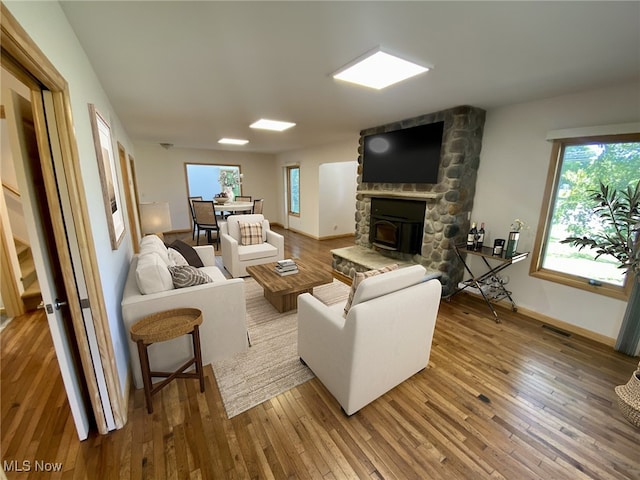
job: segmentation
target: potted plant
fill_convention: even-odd
[[[616,350],[634,356],[640,334],[640,180],[636,185],[618,190],[601,183],[599,189],[591,192],[590,198],[594,203],[593,212],[602,222],[604,229],[602,233],[596,233],[589,237],[569,237],[561,242],[571,244],[580,248],[596,249],[596,258],[605,255],[615,256],[619,263],[619,268],[623,268],[633,283],[622,325],[616,344]],[[640,428],[640,363],[628,383],[615,388],[619,406],[625,418]]]

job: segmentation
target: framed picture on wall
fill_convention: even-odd
[[[103,197],[112,250],[117,250],[124,235],[125,228],[124,221],[124,217],[120,200],[116,173],[115,158],[112,143],[110,127],[107,121],[97,110],[93,104],[89,104],[89,110],[95,148],[97,157]]]

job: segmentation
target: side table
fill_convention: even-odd
[[[148,413],[153,413],[152,396],[159,391],[171,381],[176,378],[194,378],[199,379],[200,391],[204,393],[204,379],[199,332],[199,327],[202,323],[202,314],[199,309],[191,308],[180,308],[156,313],[143,318],[131,326],[130,331],[131,337],[137,344],[141,367],[146,402]],[[186,334],[191,334],[192,338],[194,357],[187,362],[174,372],[165,372],[151,371],[148,355],[147,348],[151,344],[170,340]],[[156,386],[152,384],[152,377],[165,377],[167,378]],[[195,372],[185,373],[186,369],[195,364]]]
[[[517,311],[516,305],[511,296],[511,292],[507,291],[502,283],[498,282],[496,286],[497,290],[497,294],[489,298],[483,290],[482,286],[485,281],[511,265],[527,258],[530,252],[518,253],[516,252],[512,258],[505,258],[502,256],[493,255],[493,249],[489,247],[484,247],[480,250],[467,250],[466,245],[454,245],[456,255],[462,263],[467,272],[471,275],[471,279],[466,281],[467,285],[454,291],[449,298],[461,291],[472,286],[476,287],[493,314],[496,323],[500,323],[497,313],[492,303],[492,300],[497,302],[507,297],[512,305],[512,311]],[[464,259],[463,253],[481,257],[488,270],[484,273],[478,276],[473,273]],[[489,263],[488,259],[498,262],[493,266]]]

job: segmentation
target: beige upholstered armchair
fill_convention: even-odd
[[[427,366],[441,295],[441,284],[437,274],[428,276],[423,266],[416,265],[365,278],[356,289],[351,305],[345,317],[343,304],[327,306],[310,294],[303,294],[298,297],[298,351],[301,361],[307,365],[337,400],[347,415],[351,415]]]
[[[249,214],[247,215],[232,215],[228,217],[226,223],[221,224],[221,245],[223,264],[225,268],[234,278],[247,276],[246,266],[275,262],[284,259],[284,237],[270,229],[269,221],[260,214]]]

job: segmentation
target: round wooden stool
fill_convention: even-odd
[[[200,391],[204,393],[204,380],[199,333],[199,326],[202,322],[202,314],[200,310],[193,308],[180,308],[156,313],[143,318],[131,326],[130,331],[131,339],[137,343],[141,367],[146,402],[148,413],[152,413],[153,409],[151,397],[175,378],[198,378],[200,383]],[[150,369],[147,347],[154,343],[170,340],[186,334],[192,334],[194,357],[174,372],[157,372]],[[166,379],[154,387],[152,383],[152,377],[166,377]],[[195,372],[191,373],[183,372],[189,367],[195,364]]]

